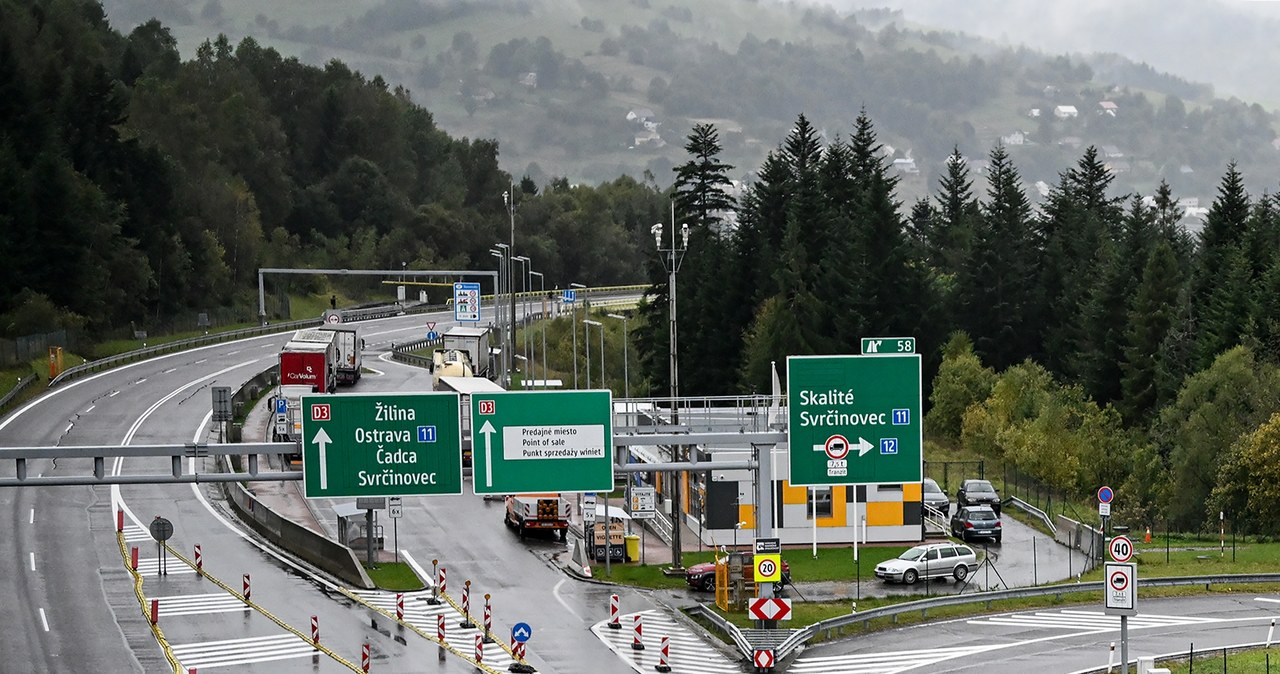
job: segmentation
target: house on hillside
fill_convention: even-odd
[[[1125,154],[1115,145],[1103,145],[1098,149],[1104,157],[1110,159],[1116,159],[1125,157]]]
[[[1001,143],[1007,146],[1020,146],[1026,144],[1026,135],[1023,131],[1019,130],[1007,135],[1001,136]]]
[[[1041,117],[1042,111],[1040,108],[1032,108],[1027,111],[1027,116],[1031,118],[1037,118]]]
[[[656,131],[647,130],[635,134],[633,148],[643,148],[647,147],[658,148],[665,146],[667,144]]]
[[[1083,141],[1080,137],[1074,136],[1065,136],[1057,140],[1056,143],[1059,147],[1069,147],[1074,150],[1082,147]]]
[[[1115,117],[1118,111],[1118,107],[1113,101],[1100,101],[1098,104],[1098,114],[1112,116],[1110,117]]]
[[[918,167],[914,159],[910,157],[906,157],[902,158],[897,158],[893,160],[893,168],[904,174],[919,174],[920,172]]]
[[[629,111],[626,116],[627,121],[643,124],[644,122],[656,120],[656,115],[650,108],[634,108]]]
[[[1059,105],[1054,108],[1054,116],[1060,119],[1074,118],[1078,117],[1078,111],[1076,107],[1071,105]]]
[[[522,74],[518,81],[522,85],[529,88],[536,88],[538,83],[538,76],[537,72],[527,72]]]

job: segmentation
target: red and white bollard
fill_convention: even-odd
[[[495,643],[491,635],[492,625],[491,595],[487,592],[484,596],[485,601],[483,619],[483,640],[487,643]]]
[[[396,616],[397,620],[403,621],[404,617],[404,600],[403,593],[396,593]]]
[[[251,598],[250,574],[243,574],[242,578],[243,596],[245,602],[248,603]]]
[[[197,576],[203,576],[203,567],[202,550],[200,545],[197,543],[194,547],[194,558]]]
[[[139,548],[135,546],[131,548],[131,566],[132,570],[136,572],[138,570],[139,560]]]
[[[319,650],[320,638],[318,619],[318,615],[311,615],[311,637],[313,646],[313,650]]]
[[[437,637],[441,645],[446,644],[446,636],[445,617],[441,614],[437,614]]]
[[[159,610],[159,604],[158,599],[151,599],[151,606],[150,621],[152,625],[158,624]]]
[[[461,603],[463,618],[462,622],[458,623],[460,628],[469,629],[475,628],[475,624],[471,621],[470,610],[469,590],[471,581],[467,579],[464,583],[461,599]]]
[[[122,509],[118,509],[117,512],[116,525],[116,529],[117,533],[122,533],[124,526],[124,512]]]
[[[620,616],[619,612],[620,606],[620,597],[616,594],[612,594],[610,597],[610,621],[608,624],[608,628],[613,629],[621,629]]]
[[[633,642],[631,646],[632,650],[644,650],[645,646],[642,642],[642,615],[637,613],[634,617],[634,629]]]
[[[660,646],[659,662],[655,667],[656,671],[665,673],[672,671],[669,662],[669,637],[665,635],[661,637]]]
[[[446,593],[446,570],[443,566],[439,568],[438,584],[438,588],[440,593],[442,594]]]
[[[483,645],[484,643],[483,638],[479,633],[475,637],[475,660],[477,664],[481,664],[483,661]]]
[[[362,672],[366,673],[370,671],[370,646],[368,643],[364,643],[362,647],[362,658],[361,660]]]
[[[511,650],[514,657],[518,660],[524,660],[524,643],[516,640],[515,630],[513,626],[511,637]]]

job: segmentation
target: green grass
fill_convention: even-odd
[[[369,577],[379,589],[394,591],[413,591],[422,589],[426,586],[418,577],[408,564],[399,562],[383,562],[374,567],[366,567]]]
[[[1274,661],[1275,671],[1280,672],[1280,653],[1272,654],[1273,649],[1262,649],[1227,654],[1227,670],[1234,674],[1267,674],[1272,671],[1272,661]],[[1195,657],[1194,665],[1188,664],[1187,659],[1163,661],[1156,664],[1160,667],[1167,668],[1171,673],[1194,672],[1217,672],[1222,666],[1223,661],[1222,650],[1210,651],[1205,655]]]

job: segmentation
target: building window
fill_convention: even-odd
[[[815,517],[822,518],[829,518],[833,516],[833,490],[831,487],[811,488],[807,504],[807,519],[814,519]]]

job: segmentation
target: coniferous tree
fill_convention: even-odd
[[[934,196],[938,204],[932,227],[927,236],[928,260],[932,266],[948,276],[956,276],[968,254],[974,227],[979,215],[979,204],[972,191],[973,184],[967,162],[956,146],[946,161],[946,171],[940,180],[938,194]]]
[[[1031,315],[1035,305],[1034,286],[1027,282],[1034,272],[1036,251],[1033,238],[1031,206],[1021,186],[1021,179],[1005,149],[998,145],[991,151],[987,201],[981,205],[980,217],[975,220],[972,247],[958,278],[956,319],[973,338],[975,350],[987,364],[1000,371],[1029,357],[1036,341],[1037,331]]]
[[[1229,276],[1239,281],[1238,273],[1233,275],[1232,264],[1247,262],[1241,247],[1246,236],[1251,209],[1250,199],[1244,188],[1242,176],[1232,161],[1219,186],[1218,194],[1209,209],[1201,235],[1190,292],[1190,309],[1196,322],[1194,370],[1206,368],[1221,351],[1236,344],[1241,333],[1242,322],[1222,312],[1228,307],[1239,304],[1242,287],[1223,287]],[[1246,284],[1249,275],[1246,269],[1245,274]]]
[[[1162,397],[1158,381],[1158,363],[1162,355],[1161,347],[1174,323],[1179,293],[1183,283],[1184,273],[1171,244],[1158,240],[1149,255],[1128,313],[1124,337],[1123,359],[1120,363],[1121,379],[1121,394],[1117,407],[1130,424],[1140,424],[1147,421],[1152,413],[1171,400]]]

